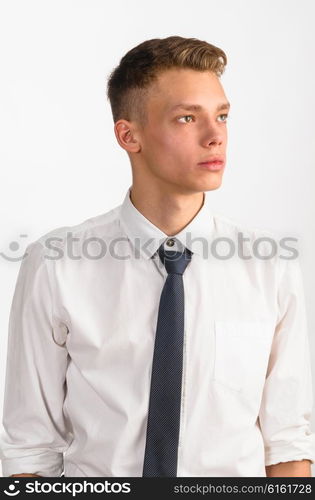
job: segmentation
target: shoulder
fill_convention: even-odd
[[[236,235],[240,233],[246,234],[249,237],[253,238],[264,237],[276,238],[276,232],[266,228],[252,225],[247,225],[233,218],[220,213],[214,213],[213,218],[215,231],[219,234],[225,234]]]
[[[94,216],[74,225],[62,226],[54,228],[41,236],[30,244],[30,246],[46,248],[52,244],[62,247],[66,242],[69,237],[77,239],[75,240],[81,242],[88,238],[106,237],[106,235],[110,235],[113,231],[118,230],[119,222],[118,215],[120,206],[117,206],[105,213]]]
[[[257,253],[262,256],[267,256],[269,255],[276,256],[279,252],[281,244],[281,237],[277,232],[263,227],[247,225],[231,217],[219,213],[215,213],[213,216],[213,239],[219,241],[224,240],[228,243],[230,240],[230,245],[234,245],[239,249],[243,248],[251,249],[252,253]]]

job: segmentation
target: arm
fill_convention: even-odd
[[[267,476],[273,477],[282,475],[294,477],[300,475],[308,477],[310,473],[310,463],[314,463],[315,457],[315,436],[310,429],[310,425],[313,400],[309,345],[301,270],[298,261],[282,261],[278,265],[278,284],[277,289],[278,311],[277,323],[272,344],[259,416],[259,421],[265,445],[265,463]]]
[[[43,477],[36,474],[28,474],[25,473],[21,474],[14,474],[9,477]]]
[[[10,313],[5,386],[3,417],[4,433],[1,437],[1,453],[3,476],[19,476],[27,474],[51,477],[60,476],[63,469],[63,453],[68,447],[71,436],[64,419],[63,408],[66,387],[65,382],[67,363],[67,349],[54,341],[53,333],[59,335],[56,329],[60,327],[60,316],[55,314],[51,269],[47,266],[53,262],[44,258],[44,248],[38,241],[27,247],[27,255],[22,261],[16,285]]]
[[[265,467],[266,469],[266,476],[269,477],[311,477],[311,462],[308,460],[303,460],[299,461],[293,461],[284,463],[280,463],[271,465]]]

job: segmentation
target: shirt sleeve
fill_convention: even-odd
[[[295,260],[280,260],[277,296],[278,304],[278,318],[273,340],[259,416],[259,421],[265,445],[265,465],[269,465],[284,462],[308,459],[313,463],[315,459],[315,437],[310,428],[310,423],[313,403],[310,355],[302,275],[299,262]]]
[[[60,334],[55,329],[61,327],[60,321],[54,315],[53,294],[43,246],[38,240],[27,247],[25,256],[21,263],[10,311],[5,385],[4,392],[3,426],[4,430],[1,436],[0,457],[2,461],[3,476],[9,476],[13,474],[30,473],[49,477],[60,476],[63,470],[63,453],[69,445],[72,436],[66,424],[63,409],[66,387],[65,381],[68,355],[65,343],[60,343]]]

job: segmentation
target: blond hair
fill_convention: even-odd
[[[120,119],[132,120],[137,119],[144,121],[145,115],[143,99],[150,85],[162,71],[173,68],[186,68],[198,71],[210,71],[220,77],[224,71],[227,61],[227,57],[223,50],[207,42],[192,38],[185,38],[178,36],[172,36],[165,38],[158,38],[145,41],[128,51],[122,58],[119,64],[110,74],[107,85],[107,93],[110,103],[114,122]]]

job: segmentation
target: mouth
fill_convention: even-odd
[[[209,170],[214,171],[220,170],[224,168],[225,163],[224,158],[220,156],[216,156],[208,159],[206,159],[203,161],[198,163],[198,165]]]

